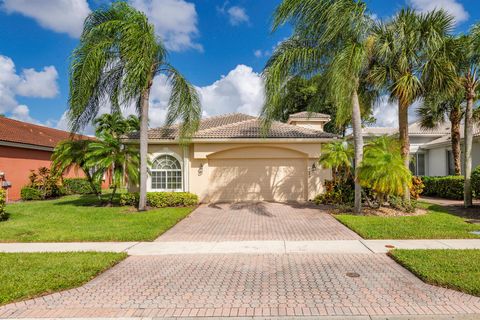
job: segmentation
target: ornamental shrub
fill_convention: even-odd
[[[443,198],[450,199],[459,200],[463,199],[464,183],[464,176],[455,176],[433,177],[426,176],[422,178],[424,186],[423,195]]]
[[[21,199],[25,201],[32,200],[42,200],[43,198],[43,192],[39,189],[27,186],[26,186],[21,189]]]
[[[186,192],[148,192],[147,195],[147,202],[148,206],[156,208],[171,207],[193,206],[199,203],[198,196],[194,194]],[[138,204],[139,198],[139,193],[122,193],[120,196],[120,205],[124,206],[128,205],[135,206]]]
[[[65,192],[68,194],[92,194],[97,193],[93,190],[92,186],[88,180],[84,178],[65,178],[67,179],[63,179],[63,187],[65,188]],[[100,189],[100,183],[96,183],[95,186],[99,191]]]
[[[476,198],[480,198],[480,166],[479,166],[475,168],[475,169],[472,173],[471,177],[472,191],[474,195]]]
[[[425,186],[421,177],[417,176],[413,176],[412,179],[412,184],[410,190],[410,195],[411,199],[413,199],[417,200],[423,192]]]
[[[0,221],[3,221],[8,219],[9,215],[6,211],[6,192],[4,189],[0,189]]]

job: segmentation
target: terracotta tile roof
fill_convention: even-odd
[[[312,119],[319,118],[331,118],[329,117],[331,116],[326,114],[313,112],[303,111],[304,112],[300,112],[289,115],[290,120],[291,119],[302,118],[300,119],[307,118],[314,118]]]
[[[194,136],[194,138],[201,139],[218,139],[261,138],[333,138],[337,135],[320,131],[274,121],[267,135],[263,137],[261,122],[259,118],[252,116],[238,113],[234,113],[203,119],[200,124],[200,128]],[[178,124],[169,128],[160,128],[150,129],[148,133],[149,139],[168,139],[172,140],[178,138],[179,129]],[[137,132],[128,137],[132,139],[138,139],[139,135]]]
[[[15,120],[4,117],[0,117],[0,141],[32,145],[53,148],[61,141],[70,138],[71,136],[70,132],[60,130]],[[85,139],[93,139],[90,137],[79,135],[75,135],[76,138]]]

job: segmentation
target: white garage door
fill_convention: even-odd
[[[298,201],[307,200],[307,164],[306,159],[209,159],[209,180],[208,195],[209,201],[247,201],[256,200],[279,201]]]

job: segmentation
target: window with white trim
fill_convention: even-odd
[[[176,158],[170,155],[161,155],[154,160],[151,167],[151,188],[155,190],[182,190],[182,171],[180,163]]]

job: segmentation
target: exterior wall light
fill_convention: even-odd
[[[198,169],[198,176],[202,176],[203,172],[203,163],[201,163]]]

